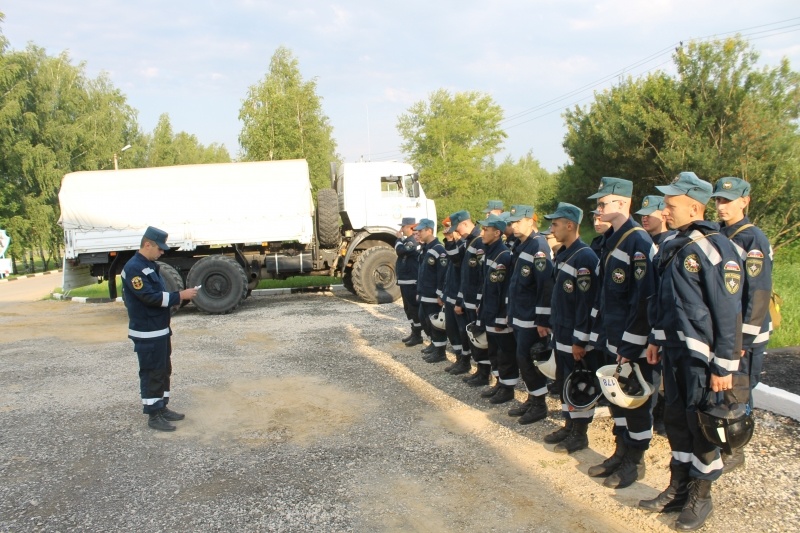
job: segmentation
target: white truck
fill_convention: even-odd
[[[63,291],[107,279],[110,298],[117,298],[116,279],[125,263],[138,250],[143,232],[151,224],[167,232],[171,250],[160,259],[161,270],[170,291],[201,285],[200,293],[192,302],[202,311],[216,315],[233,311],[263,279],[279,279],[299,275],[341,275],[345,287],[368,303],[387,303],[400,297],[396,280],[394,243],[402,216],[437,219],[434,202],[426,197],[412,166],[398,162],[331,163],[331,188],[319,190],[314,204],[306,160],[190,165],[121,170],[76,172],[65,175],[59,194],[65,249]]]

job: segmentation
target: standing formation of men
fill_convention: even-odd
[[[561,397],[563,426],[543,438],[558,453],[572,453],[589,447],[588,430],[598,401],[606,400],[614,422],[615,451],[587,474],[604,478],[603,485],[616,489],[627,487],[645,476],[645,456],[653,436],[655,406],[657,428],[662,421],[672,451],[670,485],[655,498],[638,502],[641,509],[652,512],[679,512],[675,528],[687,532],[702,527],[712,510],[711,485],[721,474],[744,466],[743,447],[753,433],[751,388],[757,384],[772,326],[769,312],[772,284],[772,250],[765,235],[747,219],[751,185],[736,177],[720,178],[714,187],[691,172],[682,172],[670,185],[656,187],[664,196],[646,194],[636,215],[641,216],[641,225],[632,218],[633,181],[614,177],[602,177],[593,199],[592,220],[597,237],[589,245],[580,238],[583,209],[562,201],[552,214],[545,215],[550,242],[537,226],[534,205],[515,204],[504,213],[502,201],[491,199],[477,225],[465,209],[450,215],[443,247],[436,237],[436,223],[425,218],[416,225],[404,218],[397,246],[399,280],[416,280],[416,295],[403,288],[404,306],[413,330],[406,345],[421,342],[420,329],[432,339],[424,358],[431,363],[445,361],[448,338],[456,360],[444,370],[456,375],[476,370],[462,379],[467,385],[484,388],[479,395],[493,405],[513,400],[520,380],[525,385],[525,401],[507,411],[523,425],[547,418],[548,381],[557,381],[555,392]],[[713,197],[721,224],[705,220],[705,207]],[[400,255],[408,262],[413,250],[418,254],[416,276],[406,264],[401,275]]]

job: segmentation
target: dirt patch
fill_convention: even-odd
[[[186,392],[193,397],[192,416],[181,424],[181,431],[173,434],[160,434],[165,438],[184,438],[216,443],[222,440],[235,441],[251,446],[290,442],[302,446],[307,446],[319,439],[336,434],[345,435],[349,426],[367,414],[376,405],[366,397],[350,391],[344,391],[315,378],[304,376],[235,381],[228,384],[211,388],[190,388]]]
[[[0,307],[0,338],[4,342],[11,342],[50,337],[58,338],[60,342],[64,341],[72,343],[90,343],[94,344],[107,342],[111,339],[123,340],[127,337],[128,321],[126,309],[122,305],[106,304],[84,304],[80,308],[73,304],[55,301],[41,301],[37,302],[7,304]]]

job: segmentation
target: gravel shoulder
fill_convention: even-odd
[[[423,361],[417,348],[405,348],[398,340],[406,330],[401,305],[368,306],[343,294],[302,294],[248,299],[234,315],[206,316],[187,306],[173,319],[173,408],[188,414],[174,434],[149,431],[139,405],[136,360],[127,333],[125,307],[117,303],[96,305],[49,301],[0,306],[0,531],[152,530],[203,531],[541,531],[564,532],[669,531],[675,515],[651,515],[635,509],[636,501],[656,495],[668,482],[669,447],[659,436],[647,456],[647,478],[624,490],[610,491],[584,473],[612,450],[609,419],[597,419],[590,431],[590,449],[568,457],[552,453],[541,438],[559,425],[557,401],[549,397],[550,419],[523,428],[505,414],[508,407],[493,407],[458,379]],[[800,428],[795,421],[758,410],[757,435],[748,447],[748,467],[723,478],[714,488],[715,512],[706,529],[713,532],[800,531]]]

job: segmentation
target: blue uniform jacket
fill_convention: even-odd
[[[461,265],[466,249],[466,242],[462,239],[446,241],[444,245],[448,259],[448,264],[445,281],[444,290],[444,300],[449,303],[455,305],[457,304],[460,292],[461,278]]]
[[[721,232],[731,240],[744,266],[745,273],[742,294],[742,342],[744,351],[756,347],[766,345],[769,339],[772,326],[769,310],[772,288],[773,250],[765,234],[756,225],[737,231],[743,226],[752,222],[746,217],[734,225],[721,227]]]
[[[167,292],[164,280],[160,274],[158,265],[154,262],[147,259],[138,252],[125,264],[121,274],[124,299],[129,318],[129,328],[128,335],[134,342],[171,335],[170,322],[170,307],[180,304],[179,292]]]
[[[398,238],[395,244],[395,249],[397,256],[396,269],[398,285],[416,285],[419,269],[419,263],[418,258],[422,251],[422,247],[412,235],[411,236]]]
[[[537,326],[550,327],[551,321],[551,300],[553,285],[553,272],[552,251],[547,242],[546,238],[538,233],[534,233],[524,240],[518,240],[513,250],[513,270],[508,289],[508,316],[512,326],[529,329]]]
[[[595,301],[598,284],[596,276],[596,270],[599,260],[594,251],[583,240],[578,239],[567,248],[563,246],[556,254],[554,273],[555,281],[552,293],[551,306],[552,310],[551,317],[553,336],[557,349],[569,353],[574,345],[585,347],[589,344],[591,329],[591,310]]]
[[[698,221],[662,244],[658,266],[659,280],[655,310],[656,318],[650,338],[651,343],[659,346],[685,348],[694,356],[707,363],[714,374],[722,376],[738,370],[741,350],[741,296],[744,274],[738,255],[729,240],[718,232],[718,224],[706,221]]]
[[[419,263],[417,287],[417,293],[421,302],[432,303],[438,303],[438,299],[443,299],[443,292],[446,270],[448,263],[446,252],[438,238],[434,238],[431,242],[423,246],[422,252],[419,257]]]
[[[483,326],[492,333],[508,333],[512,331],[507,324],[506,298],[510,276],[510,268],[512,260],[512,254],[500,239],[485,248],[484,282],[482,292],[482,297],[478,312],[478,319]],[[503,331],[490,330],[489,328],[503,328]]]
[[[465,250],[461,265],[460,284],[461,282],[459,302],[456,304],[465,309],[470,309],[476,311],[480,302],[482,297],[483,279],[483,274],[485,254],[485,246],[482,241],[480,234],[480,229],[477,225],[471,233],[463,239],[465,243]]]
[[[650,329],[648,317],[648,301],[655,293],[655,280],[652,264],[655,248],[649,235],[630,217],[616,232],[612,229],[606,232],[603,250],[597,268],[597,276],[600,286],[595,307],[592,311],[595,315],[592,328],[591,345],[602,347],[605,339],[605,347],[610,354],[634,360],[645,356]]]

